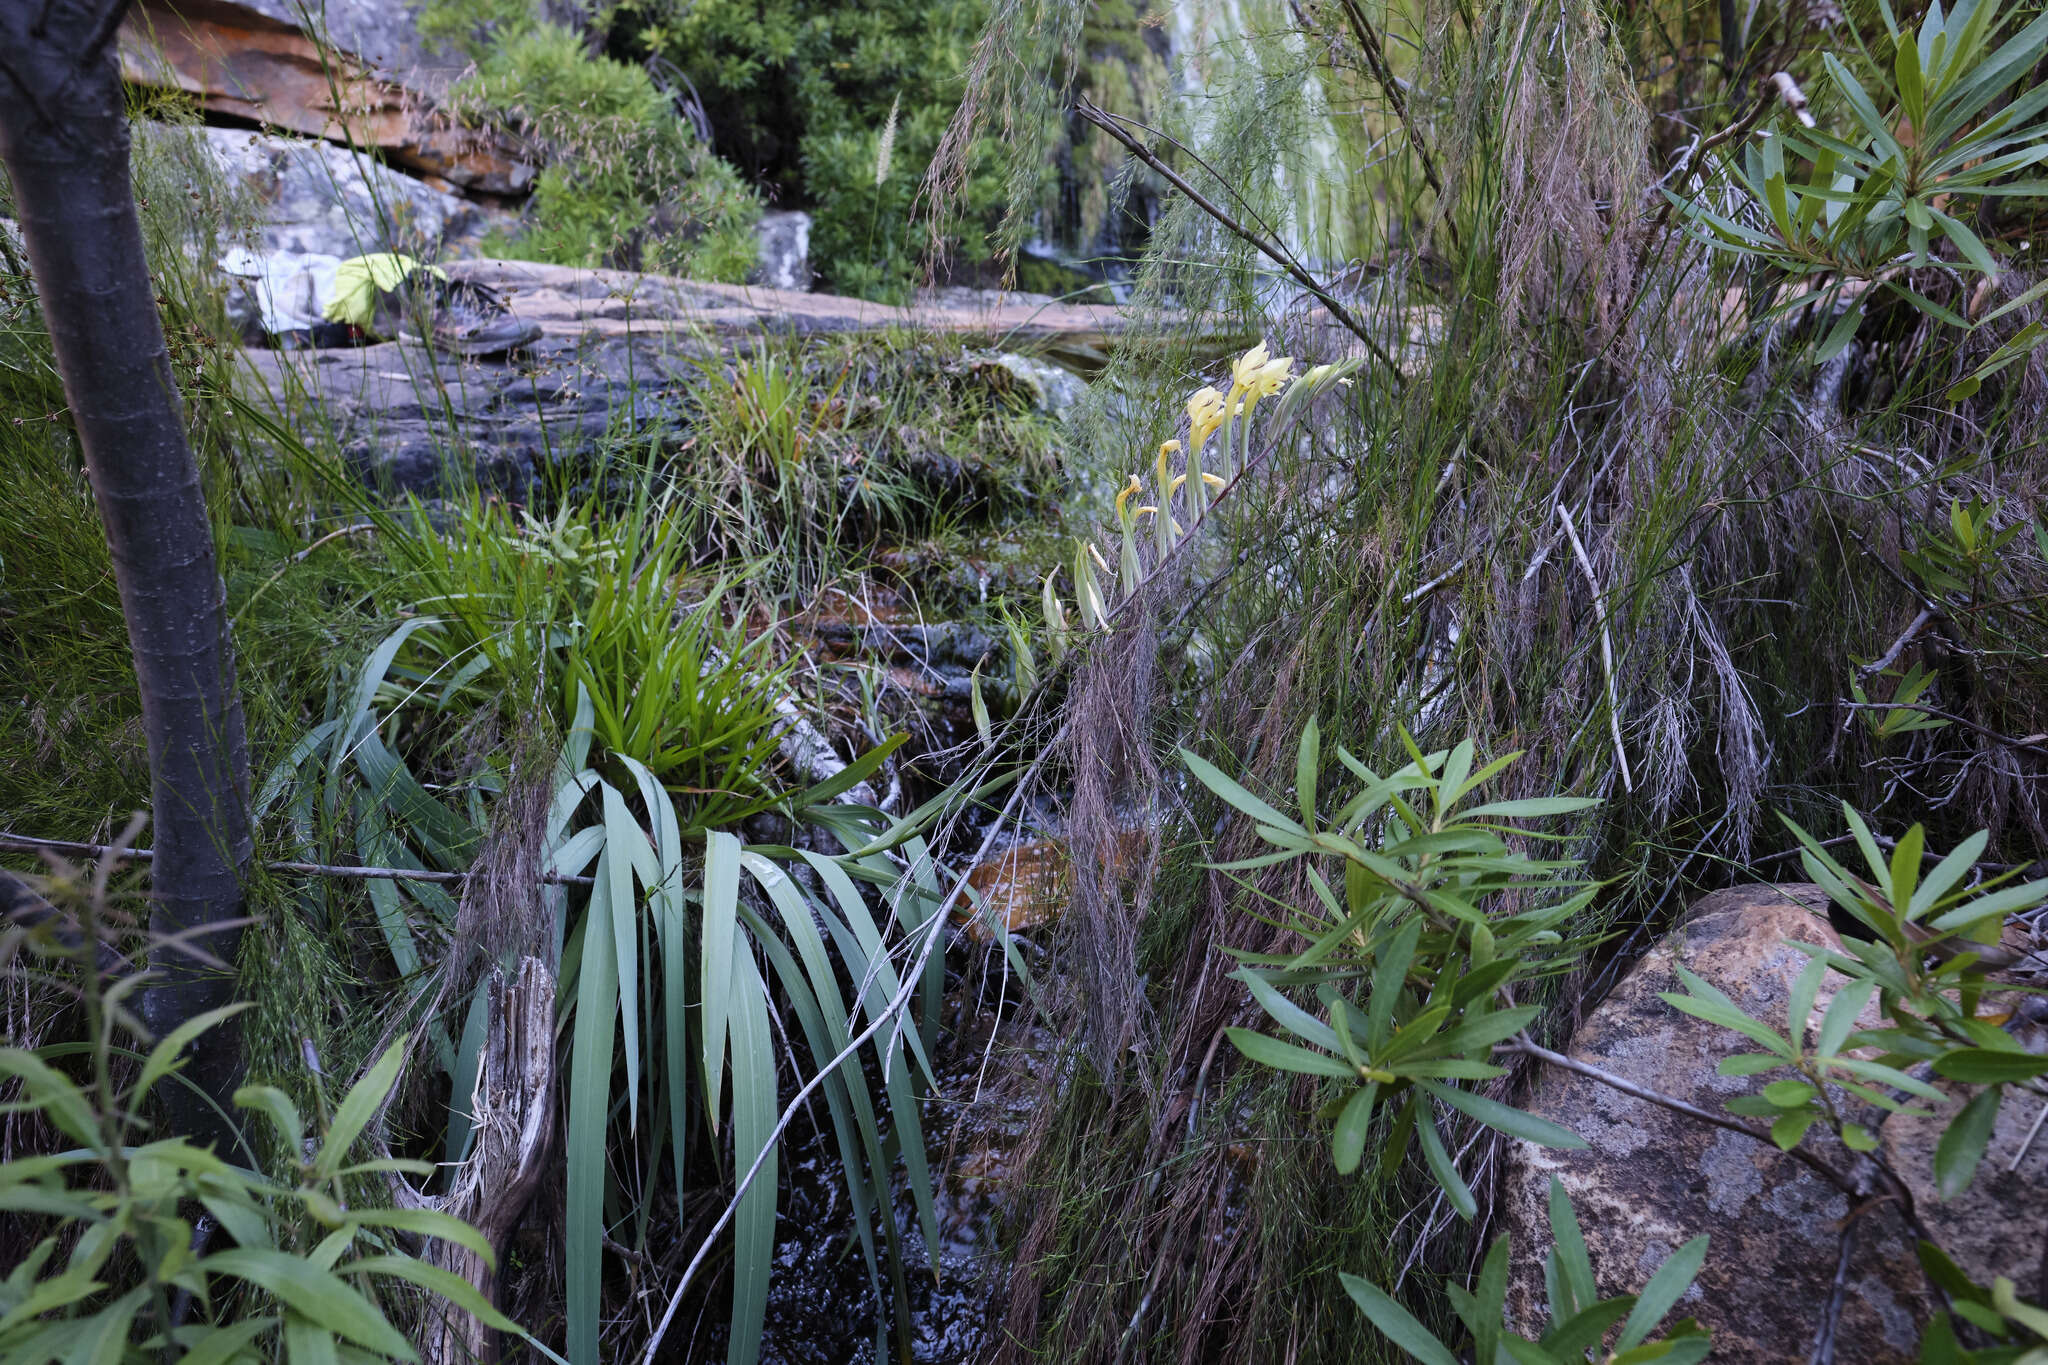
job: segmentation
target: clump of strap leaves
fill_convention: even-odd
[[[1284,1037],[1233,1027],[1228,1037],[1253,1062],[1328,1080],[1332,1156],[1340,1174],[1356,1174],[1370,1148],[1385,1171],[1417,1146],[1450,1205],[1468,1221],[1479,1211],[1442,1126],[1456,1116],[1514,1138],[1557,1149],[1587,1146],[1570,1130],[1480,1092],[1519,1057],[1551,1062],[1610,1085],[1616,1081],[1541,1046],[1528,1033],[1541,1014],[1529,985],[1570,968],[1584,948],[1566,935],[1598,891],[1576,860],[1527,853],[1568,836],[1523,824],[1588,811],[1598,801],[1569,795],[1490,801],[1484,791],[1520,754],[1480,761],[1471,741],[1426,754],[1403,732],[1409,763],[1383,776],[1340,747],[1334,756],[1354,784],[1332,794],[1318,725],[1311,721],[1298,741],[1294,814],[1282,811],[1197,754],[1180,751],[1191,775],[1252,823],[1270,851],[1217,868],[1235,874],[1302,859],[1313,903],[1271,906],[1309,945],[1289,958],[1241,953],[1240,979]],[[2038,1360],[2048,1348],[2048,1313],[2021,1301],[2011,1280],[1974,1285],[1939,1245],[1865,1120],[1870,1111],[1931,1115],[1949,1100],[1927,1073],[1969,1096],[1951,1118],[1934,1154],[1935,1189],[1945,1199],[1963,1192],[1979,1168],[2008,1087],[2043,1093],[2048,1057],[2028,1052],[2000,1026],[2011,1015],[1989,974],[2005,919],[2048,900],[2048,879],[2015,883],[2016,869],[1974,879],[1988,837],[1980,831],[1931,865],[1917,824],[1886,854],[1858,812],[1844,803],[1845,821],[1867,867],[1852,871],[1789,819],[1806,873],[1868,936],[1843,935],[1841,950],[1788,940],[1811,960],[1791,989],[1786,1021],[1759,1020],[1682,966],[1668,1005],[1747,1038],[1758,1050],[1727,1056],[1718,1069],[1730,1077],[1773,1077],[1754,1093],[1732,1097],[1721,1125],[1789,1153],[1856,1202],[1876,1194],[1894,1203],[1931,1284],[1948,1304],[1926,1327],[1921,1358],[1930,1363]],[[1600,1300],[1568,1197],[1553,1180],[1549,1208],[1555,1245],[1545,1263],[1551,1322],[1533,1341],[1502,1327],[1509,1245],[1505,1233],[1492,1244],[1472,1289],[1449,1289],[1478,1361],[1683,1362],[1707,1358],[1708,1335],[1689,1318],[1652,1337],[1705,1261],[1706,1237],[1678,1249],[1638,1294]],[[1377,1328],[1416,1359],[1446,1365],[1459,1357],[1377,1285],[1347,1274],[1344,1287]],[[1961,1345],[1956,1317],[1998,1345],[1980,1350]],[[1829,972],[1839,983],[1816,1028],[1808,1025]],[[1635,1086],[1628,1093],[1685,1114],[1691,1107]],[[1883,1022],[1869,1027],[1861,1017],[1874,998]]]

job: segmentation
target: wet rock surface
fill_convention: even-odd
[[[1696,1121],[1553,1067],[1541,1074],[1526,1107],[1585,1136],[1589,1150],[1561,1151],[1515,1144],[1503,1181],[1504,1215],[1516,1249],[1509,1308],[1526,1329],[1540,1322],[1542,1249],[1550,1245],[1544,1198],[1553,1173],[1573,1198],[1604,1296],[1638,1291],[1670,1253],[1702,1232],[1712,1237],[1705,1267],[1679,1308],[1713,1329],[1715,1361],[1780,1362],[1808,1359],[1835,1279],[1841,1221],[1851,1212],[1847,1198],[1793,1158],[1741,1135]],[[1571,1057],[1713,1112],[1771,1078],[1722,1077],[1715,1068],[1723,1057],[1752,1049],[1747,1040],[1673,1009],[1657,995],[1684,989],[1672,969],[1681,963],[1773,1027],[1784,1027],[1790,987],[1809,959],[1784,940],[1837,946],[1818,887],[1746,887],[1710,895],[1600,1003],[1571,1040]],[[1904,1362],[1916,1357],[1918,1328],[1932,1307],[1897,1213],[1881,1206],[1862,1213],[1837,1340],[1837,1360]],[[1840,978],[1830,978],[1816,1011],[1824,1008]]]
[[[470,472],[489,490],[522,494],[549,466],[570,464],[591,453],[606,436],[629,438],[655,428],[675,431],[682,423],[682,387],[692,370],[691,353],[674,346],[621,341],[584,346],[544,341],[516,358],[488,360],[458,358],[409,342],[295,352],[251,351],[244,354],[256,378],[300,431],[331,434],[360,477],[380,491],[434,496]]]

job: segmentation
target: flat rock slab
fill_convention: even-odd
[[[455,357],[409,342],[291,352],[244,351],[252,395],[273,405],[287,426],[308,441],[332,438],[366,482],[382,491],[431,497],[450,485],[449,471],[470,470],[484,487],[516,495],[528,488],[544,468],[579,457],[607,435],[628,436],[659,426],[673,431],[682,425],[682,391],[704,349],[688,347],[675,338],[619,336],[584,343],[549,337],[516,357],[481,360]]]
[[[986,305],[896,307],[830,295],[695,282],[665,276],[490,260],[447,262],[449,275],[497,289],[514,313],[543,327],[542,339],[514,355],[479,359],[452,356],[411,341],[291,352],[248,349],[245,388],[252,398],[270,403],[294,432],[332,436],[372,486],[431,497],[446,484],[449,469],[470,468],[485,486],[513,494],[529,486],[545,466],[578,456],[605,435],[632,436],[653,425],[684,426],[685,391],[704,361],[732,352],[737,338],[767,334],[821,335],[903,329],[961,339],[1029,345],[1081,368],[1103,361],[1102,349],[1125,323],[1111,307],[992,301]],[[1083,386],[1071,373],[1041,360],[1002,352],[969,357],[970,367],[1000,368],[999,380],[1045,411],[1059,411],[1076,400]]]
[[[1588,1150],[1563,1151],[1514,1145],[1502,1189],[1516,1256],[1509,1308],[1526,1329],[1540,1319],[1542,1249],[1549,1247],[1545,1197],[1553,1173],[1569,1192],[1582,1222],[1602,1296],[1638,1292],[1671,1252],[1702,1232],[1712,1237],[1703,1271],[1676,1311],[1697,1317],[1712,1330],[1716,1362],[1791,1362],[1808,1360],[1835,1281],[1841,1221],[1851,1212],[1846,1197],[1797,1161],[1758,1141],[1687,1118],[1573,1073],[1546,1067],[1527,1107],[1588,1139]],[[1742,887],[1710,895],[1597,1006],[1572,1039],[1569,1056],[1714,1113],[1772,1077],[1723,1077],[1715,1068],[1726,1055],[1755,1050],[1747,1040],[1669,1007],[1658,994],[1684,991],[1673,968],[1681,963],[1773,1028],[1785,1029],[1790,987],[1809,960],[1785,940],[1839,947],[1817,886]],[[1897,1213],[1882,1207],[1861,1214],[1834,1358],[1870,1365],[1912,1361],[1931,1303]],[[1816,1010],[1823,1009],[1842,979],[1831,976]]]
[[[692,281],[657,275],[522,262],[481,259],[449,264],[450,275],[498,289],[516,314],[541,325],[550,337],[607,337],[695,331],[724,336],[771,331],[810,334],[898,329],[941,333],[1008,346],[1029,346],[1086,369],[1100,364],[1115,341],[1134,330],[1124,310],[1106,305],[1013,302],[993,299],[980,305],[892,305],[834,295]]]

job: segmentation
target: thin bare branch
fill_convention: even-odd
[[[1357,336],[1370,355],[1385,369],[1398,390],[1407,382],[1397,363],[1357,317],[1320,284],[1280,243],[1249,227],[1200,192],[1122,126],[1120,120],[1085,99],[1079,102],[1075,110],[1084,120],[1103,130],[1223,227],[1265,254],[1328,309],[1333,319]]]
[[[392,867],[332,865],[292,860],[270,860],[260,865],[269,871],[293,875],[408,881],[436,884],[462,884],[472,875],[469,871],[444,872]],[[0,830],[0,847],[65,855],[97,857],[108,854],[145,861],[153,859],[155,850],[30,837]],[[538,879],[545,884],[587,887],[595,885],[592,877],[543,873]]]

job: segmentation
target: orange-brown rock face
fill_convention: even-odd
[[[462,129],[435,112],[428,97],[376,72],[352,54],[318,42],[296,26],[231,0],[144,0],[131,9],[119,35],[124,78],[138,84],[190,93],[209,111],[279,129],[380,150],[396,163],[473,191],[501,195],[525,193],[533,172],[507,137]]]

